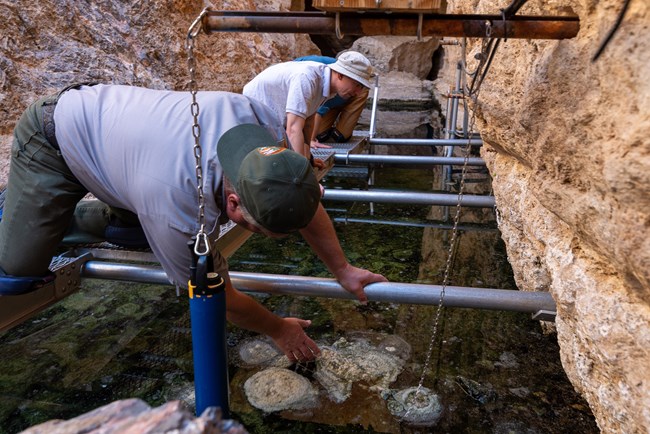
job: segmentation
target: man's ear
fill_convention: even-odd
[[[227,193],[226,203],[226,207],[228,212],[235,212],[240,206],[240,199],[238,195],[234,193],[229,193],[228,195]]]
[[[260,232],[255,227],[247,222],[242,209],[241,200],[237,194],[233,193],[228,193],[226,199],[226,212],[229,219],[235,223],[251,231],[256,232]]]
[[[225,212],[229,219],[234,221],[237,223],[241,215],[240,200],[239,196],[237,194],[230,192],[232,193],[227,193],[226,198],[226,207]]]

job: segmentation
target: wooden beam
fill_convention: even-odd
[[[444,13],[447,5],[445,0],[383,0],[379,1],[375,0],[314,0],[311,5],[317,9],[332,12],[378,11],[405,12]]]

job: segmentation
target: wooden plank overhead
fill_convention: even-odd
[[[312,5],[316,8],[320,10],[331,12],[375,11],[396,12],[431,13],[445,13],[447,3],[446,0],[314,0]]]

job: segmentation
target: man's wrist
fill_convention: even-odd
[[[330,267],[330,272],[334,275],[337,280],[346,276],[350,269],[351,264],[346,260],[344,259],[343,258],[342,262],[338,262],[337,264],[333,265]]]

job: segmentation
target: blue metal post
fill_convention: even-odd
[[[225,282],[218,273],[208,271],[212,266],[212,260],[211,255],[198,256],[196,268],[192,269],[189,285],[190,309],[194,370],[196,416],[200,416],[207,407],[219,407],[224,418],[229,418],[229,392],[228,363],[226,347],[226,313]]]

